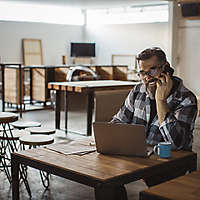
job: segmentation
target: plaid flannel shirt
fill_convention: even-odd
[[[160,126],[158,120],[158,116],[157,113],[150,125],[149,123],[150,115],[150,98],[146,87],[143,83],[135,85],[127,97],[124,103],[117,114],[113,118],[111,122],[114,123],[119,123],[140,124],[145,126],[146,134],[146,139],[148,144],[154,145],[162,141],[168,141],[172,143],[172,149],[180,149],[191,150],[192,146],[193,137],[192,132],[193,134],[194,125],[197,113],[197,100],[194,94],[186,88],[183,84],[182,80],[176,77],[172,77],[174,85],[171,92],[166,101],[170,110],[166,115],[165,119]]]

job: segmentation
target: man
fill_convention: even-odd
[[[167,61],[165,53],[159,48],[155,47],[155,48],[146,49],[139,54],[137,58],[140,70],[138,74],[142,82],[142,83],[135,86],[131,91],[117,114],[113,118],[112,123],[119,123],[141,124],[146,126],[147,143],[153,145],[163,141],[168,141],[172,143],[172,149],[178,149],[191,150],[192,146],[192,134],[197,113],[197,101],[194,94],[184,86],[181,79],[172,75],[174,70],[172,69]]]

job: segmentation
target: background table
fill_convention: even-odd
[[[65,91],[66,93],[66,97],[65,95],[66,100],[65,111],[65,129],[67,132],[67,128],[68,108],[69,98],[68,94],[69,92],[74,93],[85,93],[87,96],[88,101],[87,108],[87,131],[86,135],[89,136],[92,134],[92,118],[94,103],[94,92],[96,91],[113,90],[117,90],[130,89],[137,83],[126,81],[105,80],[100,80],[102,81],[87,81],[67,82],[51,82],[48,84],[48,88],[54,90],[56,90],[56,99],[55,120],[55,125],[56,129],[60,129],[60,101],[61,91]]]

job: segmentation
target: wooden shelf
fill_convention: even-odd
[[[107,65],[101,66],[97,65],[99,66],[95,66],[89,67],[96,72],[99,77],[100,80],[127,80],[128,66],[124,65]]]
[[[67,74],[69,70],[69,66],[57,67],[48,67],[43,66],[43,67],[39,66],[37,67],[35,66],[31,68],[31,66],[27,67],[22,67],[21,83],[20,85],[19,72],[19,68],[17,67],[13,68],[9,67],[5,67],[5,102],[11,103],[19,105],[20,103],[20,99],[19,88],[21,84],[21,101],[23,105],[24,101],[25,92],[24,79],[24,70],[30,69],[32,72],[32,87],[26,82],[26,87],[30,89],[31,87],[32,91],[32,100],[34,101],[47,102],[50,97],[50,90],[48,90],[48,82],[65,82]],[[97,66],[88,66],[96,72],[100,80],[127,80],[128,66],[118,65],[120,66],[114,65],[99,65]],[[82,80],[92,80],[90,74],[82,74]]]

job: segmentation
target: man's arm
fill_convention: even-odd
[[[163,75],[157,82],[157,87],[155,96],[156,102],[157,111],[158,115],[158,119],[160,126],[164,120],[167,113],[171,111],[170,110],[167,104],[166,100],[169,95],[171,90],[173,86],[173,82],[169,74],[161,74]]]
[[[176,149],[187,148],[192,145],[190,144],[192,140],[192,132],[194,128],[194,123],[196,118],[197,112],[197,101],[195,96],[190,92],[189,91],[182,95],[186,95],[185,96],[181,98],[183,99],[179,106],[174,110],[170,110],[166,101],[166,100],[169,95],[173,85],[173,82],[169,75],[170,74],[164,74],[160,79],[157,84],[157,88],[155,98],[156,98],[156,102],[158,117],[158,119],[160,127],[159,126],[160,131],[164,138],[171,142],[173,144],[173,148]]]
[[[156,101],[156,104],[158,116],[159,124],[163,124],[162,123],[165,119],[167,113],[171,111],[170,110],[166,101],[167,100],[163,100],[161,101]]]
[[[191,150],[192,134],[197,113],[197,106],[196,102],[195,97],[191,97],[184,101],[188,101],[185,105],[181,105],[176,111],[172,111],[167,113],[164,120],[161,124],[159,128],[161,133],[166,139],[172,143],[174,149],[182,149]]]

